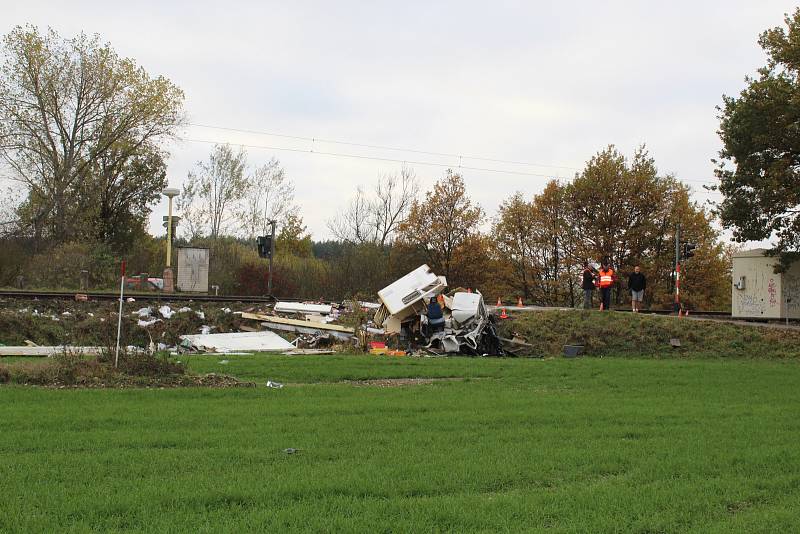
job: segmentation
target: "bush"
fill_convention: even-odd
[[[33,287],[76,289],[80,287],[80,272],[86,269],[89,273],[89,285],[94,288],[112,288],[117,278],[117,262],[107,245],[93,245],[74,242],[61,244],[47,251],[33,256],[28,269],[29,282]]]

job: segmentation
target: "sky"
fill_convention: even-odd
[[[359,185],[369,190],[379,176],[398,172],[404,161],[415,170],[425,191],[450,167],[462,173],[469,193],[492,217],[503,200],[519,190],[528,197],[540,192],[550,178],[571,179],[590,157],[611,143],[628,155],[645,143],[662,174],[673,174],[693,188],[698,203],[721,198],[701,188],[714,182],[712,160],[720,149],[717,112],[723,94],[736,95],[744,86],[744,78],[766,62],[756,38],[764,29],[780,25],[795,4],[779,0],[639,1],[400,2],[146,1],[132,2],[0,0],[0,32],[6,33],[19,23],[51,27],[67,38],[82,32],[98,34],[122,55],[133,58],[152,75],[164,75],[184,90],[188,124],[178,142],[169,145],[169,186],[179,187],[195,164],[207,157],[216,142],[246,145],[253,166],[277,158],[296,187],[296,202],[311,234],[318,240],[330,237],[326,222],[345,206]],[[154,209],[150,231],[163,234],[160,218],[167,213],[164,200]],[[371,148],[344,143],[397,148]]]

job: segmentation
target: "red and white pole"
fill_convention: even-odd
[[[122,315],[123,303],[124,289],[125,273],[125,262],[126,261],[122,260],[121,267],[121,277],[120,292],[119,305],[118,328],[116,346],[115,360],[114,364],[115,368],[118,367],[118,361],[120,344],[121,330]]]

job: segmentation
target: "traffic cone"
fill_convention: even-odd
[[[496,307],[500,308],[500,307],[504,306],[502,304],[501,298],[499,297],[498,297]]]
[[[524,307],[524,306],[523,302],[522,297],[518,297],[517,307],[520,308]]]
[[[507,309],[503,308],[499,317],[501,319],[508,319],[509,317],[506,312],[506,310]]]

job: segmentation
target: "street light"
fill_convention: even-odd
[[[166,264],[163,276],[163,291],[168,292],[174,291],[174,278],[171,267],[171,253],[172,233],[173,229],[172,222],[172,212],[173,198],[181,192],[176,188],[165,188],[161,193],[169,198],[167,223]]]
[[[166,266],[168,269],[171,265],[171,253],[172,231],[172,214],[173,198],[181,192],[176,188],[167,188],[162,191],[163,195],[167,196],[169,200],[168,207],[167,230],[167,245]]]

